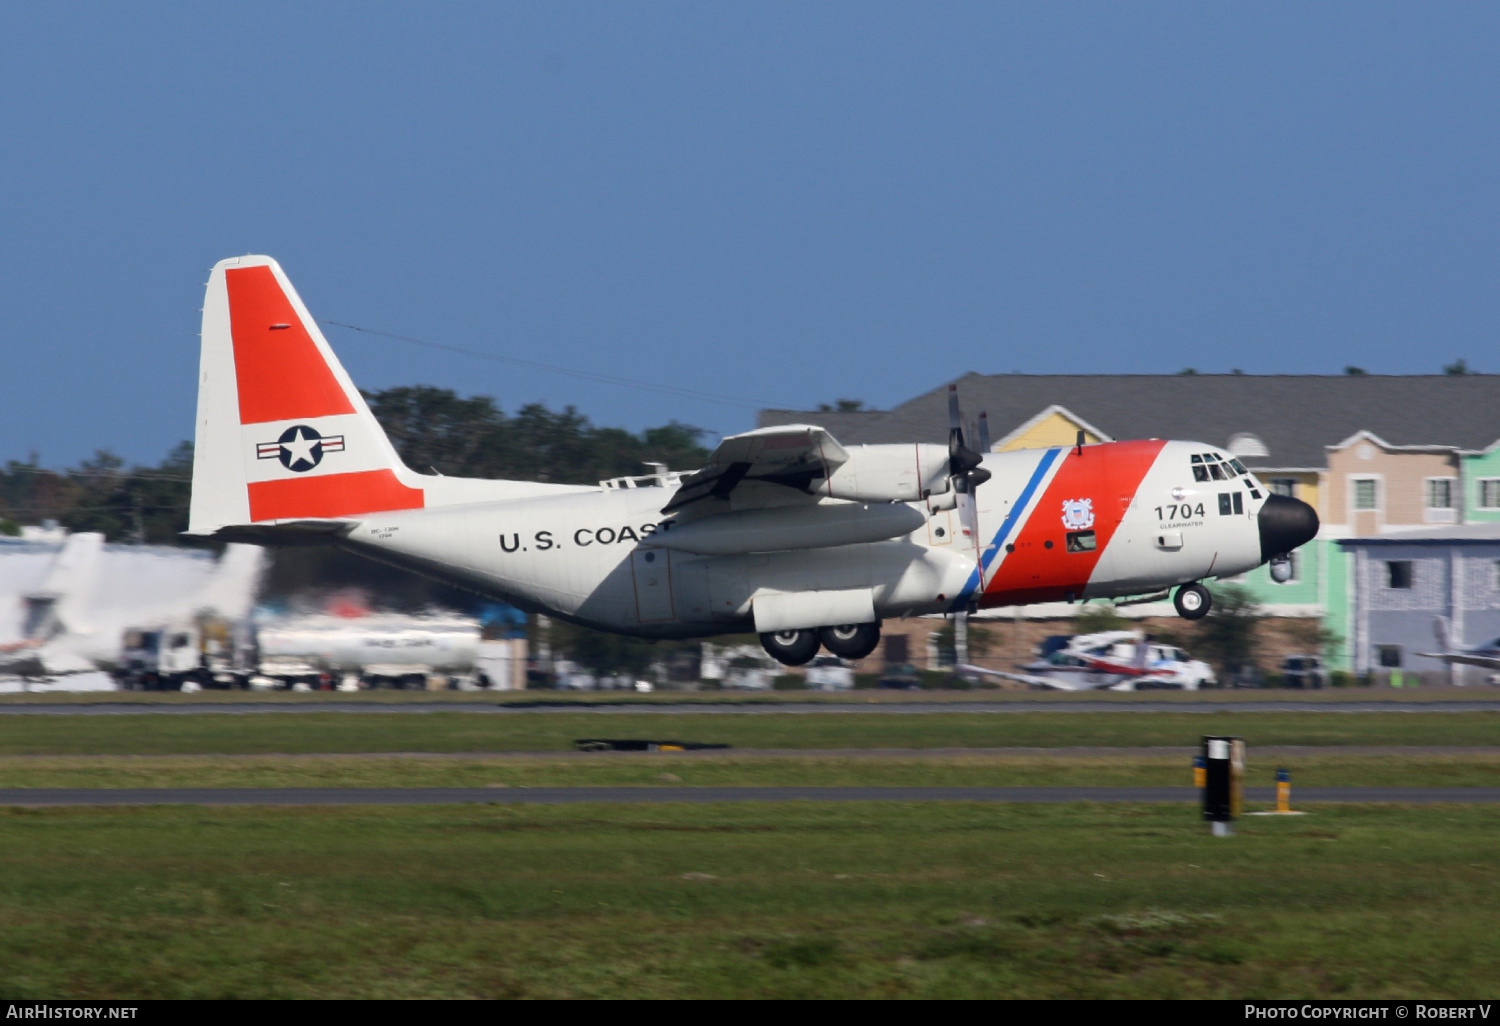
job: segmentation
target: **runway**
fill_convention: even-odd
[[[669,715],[857,715],[1083,713],[1381,713],[1458,714],[1500,711],[1500,701],[1453,700],[1418,702],[1388,701],[1097,701],[893,702],[745,703],[603,704],[559,703],[337,702],[311,702],[33,703],[0,704],[0,715],[118,716],[123,715],[247,715],[335,713],[377,715],[404,714],[526,715],[583,714],[602,716]]]
[[[960,802],[1049,804],[1076,802],[1135,803],[1194,803],[1199,791],[1190,787],[638,787],[335,788],[0,788],[0,806],[125,806],[158,805],[222,806],[375,806],[477,804],[606,804],[830,802]],[[1308,787],[1294,791],[1296,803],[1500,804],[1500,788],[1480,787]],[[1247,801],[1273,802],[1273,788],[1246,788]]]

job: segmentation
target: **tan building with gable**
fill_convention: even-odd
[[[1319,512],[1326,532],[1344,536],[1366,537],[1415,527],[1449,525],[1462,522],[1460,478],[1460,449],[1443,446],[1393,446],[1368,431],[1361,431],[1340,443],[1328,446],[1327,484]]]

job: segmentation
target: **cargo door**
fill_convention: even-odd
[[[673,600],[671,580],[671,550],[659,549],[636,549],[631,556],[638,621],[642,623],[654,623],[674,620]]]

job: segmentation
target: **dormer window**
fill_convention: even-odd
[[[1270,455],[1269,449],[1257,435],[1247,432],[1241,432],[1230,437],[1227,448],[1233,456],[1247,458],[1262,458]]]

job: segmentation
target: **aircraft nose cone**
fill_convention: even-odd
[[[1274,494],[1269,496],[1259,511],[1258,518],[1262,562],[1276,556],[1283,555],[1313,539],[1319,530],[1319,519],[1313,507],[1300,500]]]

